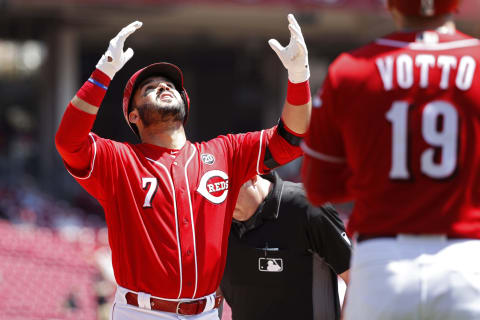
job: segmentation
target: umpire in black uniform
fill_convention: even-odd
[[[247,320],[316,319],[327,320],[340,318],[337,275],[340,275],[348,284],[348,273],[351,251],[350,242],[345,233],[344,226],[335,209],[328,205],[318,208],[309,204],[301,184],[281,180],[276,173],[263,176],[256,176],[245,183],[240,192],[235,211],[229,239],[227,262],[221,286],[225,298],[232,310],[233,320]]]

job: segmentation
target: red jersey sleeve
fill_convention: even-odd
[[[70,103],[64,114],[55,138],[56,147],[58,151],[69,171],[80,176],[85,175],[89,170],[92,154],[92,145],[89,140],[88,135],[92,127],[96,117],[95,115],[89,114],[78,109],[71,103]]]
[[[115,189],[118,184],[118,169],[120,165],[118,162],[117,156],[119,152],[115,142],[108,139],[104,139],[93,133],[90,133],[88,137],[88,143],[90,146],[91,154],[87,170],[78,171],[72,168],[65,161],[65,165],[68,171],[83,188],[100,202],[106,201],[112,198],[115,193]],[[83,150],[79,150],[77,154],[80,158],[86,156],[82,154]]]
[[[321,158],[326,161],[340,163],[345,161],[345,151],[339,122],[341,121],[338,116],[338,112],[340,108],[339,104],[335,99],[335,89],[330,72],[326,78],[322,87],[314,98],[312,105],[312,114],[310,126],[305,139],[304,149],[305,153],[312,157]]]
[[[316,205],[320,205],[328,201],[337,202],[342,202],[349,199],[347,184],[351,172],[346,161],[345,149],[344,142],[341,131],[341,103],[334,98],[339,96],[335,94],[336,88],[331,72],[329,72],[322,87],[314,98],[313,103],[312,116],[310,126],[303,143],[302,148],[305,153],[302,170],[302,177],[309,200]]]
[[[105,199],[107,194],[113,191],[98,187],[99,184],[93,181],[98,180],[101,176],[112,177],[113,173],[112,157],[108,155],[113,155],[111,144],[108,140],[102,139],[94,134],[90,133],[96,118],[96,114],[91,114],[79,109],[71,102],[68,106],[64,114],[55,138],[56,147],[63,160],[66,167],[70,174],[91,194],[99,200]],[[95,70],[88,81],[80,88],[76,95],[79,98],[92,106],[99,107],[106,92],[106,88],[110,82],[110,78],[99,70]]]
[[[68,172],[94,197],[100,201],[107,199],[109,194],[113,194],[115,185],[113,182],[116,174],[115,168],[117,168],[116,161],[115,143],[110,140],[101,138],[95,134],[90,132],[91,126],[95,120],[95,116],[86,113],[70,105],[66,111],[57,134],[56,139],[57,149],[62,157],[65,166]]]
[[[241,183],[243,183],[252,177],[257,174],[265,174],[279,165],[283,165],[303,155],[300,147],[293,145],[280,135],[279,126],[275,126],[269,129],[241,134],[231,134],[226,136],[226,141],[231,154],[235,174],[242,180]]]

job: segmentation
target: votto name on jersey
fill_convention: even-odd
[[[382,80],[385,91],[392,91],[395,83],[399,89],[408,89],[412,88],[417,80],[420,88],[426,88],[430,86],[436,86],[444,90],[449,89],[451,76],[454,76],[454,84],[457,89],[464,91],[469,90],[472,86],[473,81],[476,69],[476,62],[473,57],[466,55],[459,57],[451,55],[436,55],[423,53],[414,55],[406,52],[396,56],[390,55],[379,58],[375,62]],[[431,77],[430,73],[439,73],[440,77]],[[435,79],[435,83],[431,83],[433,79]]]

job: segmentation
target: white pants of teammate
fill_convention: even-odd
[[[170,320],[219,320],[218,309],[215,308],[196,315],[178,315],[174,313],[164,312],[146,309],[129,305],[126,300],[125,295],[129,290],[122,287],[118,286],[116,291],[115,300],[112,307],[111,316],[111,320],[157,320],[161,319]]]
[[[396,238],[378,238],[358,243],[354,247],[350,272],[350,281],[347,292],[345,315],[345,320],[469,320],[480,319],[480,240],[455,240],[440,236],[423,236],[401,235]]]

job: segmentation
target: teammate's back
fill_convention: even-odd
[[[330,114],[329,121],[335,121],[341,129],[343,143],[339,143],[330,135],[316,134],[317,139],[330,141],[330,150],[315,150],[321,153],[341,159],[348,153],[348,164],[352,171],[348,183],[349,193],[357,200],[348,230],[366,234],[428,233],[445,234],[458,237],[480,237],[480,188],[480,157],[478,136],[480,138],[480,74],[477,70],[477,62],[480,58],[480,41],[457,31],[439,29],[434,31],[400,32],[381,38],[362,48],[340,56],[331,66],[317,108],[334,109]]]
[[[341,55],[330,68],[320,96],[315,100],[310,127],[303,146],[305,152],[302,175],[309,200],[318,205],[326,201],[355,200],[355,207],[347,229],[357,241],[353,248],[349,288],[344,320],[422,319],[480,320],[480,260],[477,254],[480,250],[480,150],[480,75],[476,68],[480,57],[480,41],[456,31],[452,13],[456,11],[459,0],[387,0],[388,7],[400,32],[393,33],[355,51]]]

